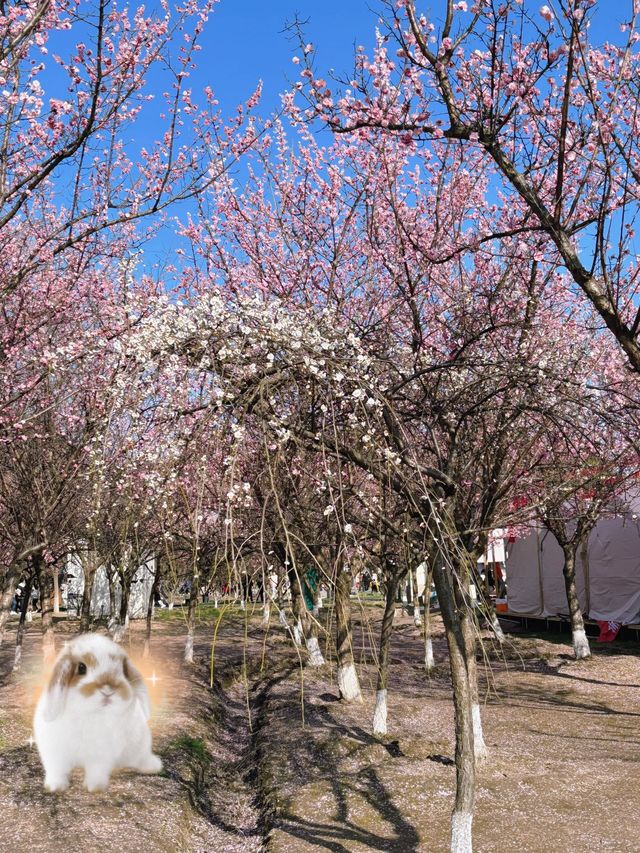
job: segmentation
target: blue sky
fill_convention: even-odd
[[[297,51],[297,43],[285,27],[297,17],[303,23],[307,40],[313,43],[318,71],[326,75],[330,69],[349,75],[352,69],[355,44],[363,44],[368,48],[373,45],[378,16],[374,10],[376,0],[278,0],[262,2],[255,0],[220,0],[214,11],[200,40],[201,49],[197,56],[197,69],[192,72],[186,86],[192,89],[194,102],[203,105],[200,94],[206,85],[212,88],[219,103],[223,117],[234,115],[237,106],[251,95],[260,80],[263,84],[263,96],[257,113],[265,117],[280,107],[280,95],[299,77],[300,66],[293,65],[292,58]],[[157,97],[143,109],[144,118],[131,128],[132,151],[141,145],[151,144],[161,131],[163,124],[157,117],[165,102],[158,95],[170,84],[160,71],[156,71],[147,81],[146,92]],[[148,268],[158,262],[162,268],[173,255],[173,249],[182,244],[169,227],[144,247],[144,266]],[[185,203],[173,207],[172,212],[183,220],[193,204]]]
[[[232,116],[237,105],[249,97],[259,80],[263,80],[263,97],[259,112],[263,116],[274,111],[279,105],[279,96],[297,76],[299,69],[291,61],[298,48],[285,28],[295,17],[304,22],[305,38],[314,44],[316,68],[321,76],[327,76],[333,68],[337,74],[350,76],[355,45],[363,44],[368,51],[372,47],[381,4],[376,0],[220,0],[209,21],[201,40],[202,49],[197,57],[198,67],[187,84],[192,89],[194,102],[202,103],[200,93],[207,84],[216,93],[223,116]],[[163,123],[157,118],[164,102],[159,96],[169,82],[157,71],[148,79],[146,92],[156,94],[156,99],[144,109],[142,118],[131,129],[132,152],[141,145],[149,145],[162,131]],[[609,39],[621,43],[626,37],[619,30],[619,21],[628,16],[632,0],[597,0],[592,31],[592,40],[597,43]],[[173,252],[177,240],[170,230],[164,229],[163,234],[145,248],[146,263],[168,258]],[[445,0],[426,0],[418,6],[430,12],[436,24],[445,6]],[[525,0],[526,7],[534,17],[544,0]],[[56,69],[49,63],[50,84],[54,84]],[[173,211],[182,217],[187,212],[183,209]],[[555,0],[545,0],[550,6]]]
[[[373,45],[382,5],[375,0],[265,0],[220,0],[209,21],[201,42],[202,49],[198,56],[198,67],[188,82],[194,93],[194,101],[199,102],[198,93],[208,84],[216,93],[223,115],[232,115],[237,105],[249,97],[259,80],[263,80],[263,95],[259,113],[265,116],[279,107],[279,97],[298,76],[299,68],[290,61],[297,51],[297,43],[285,26],[296,18],[303,22],[306,39],[314,45],[315,65],[320,75],[325,77],[333,68],[337,74],[350,76],[355,46],[362,43],[368,52]],[[623,43],[626,38],[620,31],[619,22],[630,15],[631,0],[598,0],[592,19],[592,41],[597,44],[607,40]],[[431,13],[431,19],[437,24],[445,7],[445,0],[433,0],[418,5]],[[535,19],[544,0],[525,0],[527,10]],[[147,247],[147,259],[164,255],[157,242],[153,247]],[[165,233],[162,243],[166,250],[175,238]],[[153,122],[145,126],[144,133],[154,134]],[[150,79],[148,91],[154,91],[154,81]],[[554,0],[545,0],[553,6]]]
[[[272,0],[221,0],[209,22],[200,55],[201,68],[192,81],[194,88],[209,83],[217,94],[222,107],[231,110],[252,91],[259,78],[264,81],[263,107],[277,107],[279,93],[287,88],[287,80],[296,79],[296,67],[290,62],[296,47],[283,31],[285,24],[296,16],[307,21],[305,32],[316,49],[317,68],[324,76],[331,68],[348,74],[352,67],[354,44],[372,45],[381,5],[374,0]],[[608,39],[620,42],[624,39],[619,28],[619,21],[629,16],[631,0],[598,0],[593,18],[592,37],[596,43]],[[445,6],[445,0],[432,0],[418,5],[433,13],[434,23]],[[526,6],[534,16],[545,0],[526,0]]]
[[[288,88],[288,82],[297,78],[296,68],[291,61],[296,46],[284,31],[286,23],[296,17],[307,22],[305,29],[308,39],[316,46],[318,67],[325,72],[330,68],[348,73],[352,65],[354,43],[372,44],[377,17],[373,11],[375,0],[278,0],[259,2],[252,0],[221,0],[211,18],[202,45],[199,74],[192,82],[197,82],[199,78],[209,83],[217,94],[222,107],[230,110],[253,90],[258,80],[262,78],[264,85],[263,107],[272,108],[278,105],[278,94]]]

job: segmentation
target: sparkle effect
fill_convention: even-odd
[[[148,679],[152,684],[155,689],[156,682],[160,680],[160,678],[156,675],[155,670],[154,670],[151,676],[147,677],[147,681]]]

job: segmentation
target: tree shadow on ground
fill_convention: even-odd
[[[616,709],[606,702],[575,694],[570,688],[554,691],[550,691],[548,686],[542,685],[528,684],[513,689],[502,686],[499,697],[491,697],[486,704],[497,704],[507,701],[511,707],[531,708],[538,708],[542,710],[553,710],[564,713],[575,713],[599,716],[640,717],[640,711],[632,711]]]
[[[600,736],[590,733],[586,735],[582,733],[576,734],[572,734],[568,732],[551,732],[529,726],[528,731],[540,737],[560,737],[567,740],[574,740],[582,742],[586,740],[596,742],[627,745],[633,743],[640,746],[640,739],[633,740],[628,737],[620,738],[613,738]],[[630,758],[622,758],[621,760],[631,761],[637,764],[637,757],[634,756]]]
[[[404,757],[398,741],[378,738],[360,726],[339,721],[333,714],[330,709],[319,703],[313,706],[313,713],[307,721],[309,728],[325,732],[351,739],[363,745],[370,746],[378,745],[384,748],[392,758]]]
[[[582,674],[576,669],[584,662],[577,662],[573,657],[568,657],[571,666],[566,668],[561,664],[558,666],[554,666],[543,660],[539,662],[536,668],[540,673],[571,681],[588,683],[598,686],[607,686],[629,688],[640,688],[640,684],[608,681],[601,678],[589,678]],[[584,661],[585,664],[589,665],[588,661]]]
[[[374,768],[364,768],[351,780],[334,776],[325,779],[330,784],[335,804],[335,811],[330,822],[325,823],[300,817],[290,812],[283,812],[276,823],[278,829],[298,840],[333,853],[350,853],[355,843],[370,850],[387,851],[391,853],[417,853],[420,838],[416,830],[395,805]],[[349,797],[358,798],[365,804],[371,807],[393,832],[391,836],[379,834],[360,825],[350,817]]]

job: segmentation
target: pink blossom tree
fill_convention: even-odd
[[[300,111],[301,120],[324,119],[334,131],[359,136],[396,135],[423,160],[439,138],[462,144],[470,163],[480,156],[485,173],[497,182],[511,210],[510,232],[539,236],[539,253],[563,264],[602,322],[617,339],[634,371],[640,369],[637,302],[638,271],[631,245],[637,211],[637,74],[637,11],[635,4],[623,26],[624,45],[592,45],[588,34],[594,0],[578,0],[552,9],[509,0],[499,5],[482,2],[471,4],[443,0],[440,18],[421,14],[414,0],[385,4],[387,31],[380,33],[371,58],[359,48],[354,76],[342,86],[332,87],[314,68],[313,53],[306,52],[301,67],[307,106]],[[490,232],[478,238],[492,240]]]

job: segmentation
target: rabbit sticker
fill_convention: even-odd
[[[161,759],[152,752],[151,734],[147,721],[150,714],[149,696],[143,679],[122,648],[106,636],[95,634],[82,634],[64,645],[57,658],[48,684],[37,705],[34,717],[35,740],[45,773],[44,788],[52,792],[65,790],[69,785],[69,775],[74,768],[83,768],[85,788],[90,791],[106,790],[113,770],[128,768],[147,774],[159,773],[162,768]]]

